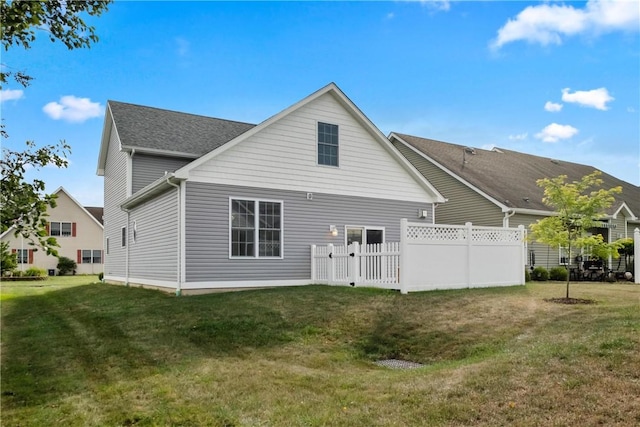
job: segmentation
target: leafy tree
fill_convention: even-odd
[[[45,213],[48,207],[55,207],[55,197],[45,194],[45,183],[41,180],[25,181],[25,172],[32,167],[36,169],[51,165],[65,168],[68,163],[66,158],[71,148],[63,141],[56,145],[48,145],[38,149],[33,141],[26,141],[26,151],[14,151],[6,148],[2,149],[0,193],[0,210],[1,232],[5,231],[13,224],[16,228],[16,234],[20,234],[46,249],[48,254],[57,255],[54,248],[57,244],[55,238],[47,237]],[[0,38],[5,51],[14,46],[29,49],[36,38],[36,30],[45,31],[52,42],[59,41],[66,45],[68,49],[89,48],[91,43],[99,41],[94,28],[83,21],[82,15],[97,16],[106,11],[111,0],[72,1],[64,0],[35,1],[17,0],[0,0]],[[27,88],[33,78],[21,70],[14,71],[8,65],[3,63],[0,69],[0,89],[11,79]],[[0,134],[3,139],[9,138],[3,122],[0,126]]]
[[[0,5],[0,36],[5,52],[14,45],[29,49],[36,38],[36,30],[47,31],[49,39],[53,42],[57,40],[65,44],[69,50],[80,48],[89,48],[91,44],[98,41],[98,37],[95,33],[95,28],[85,23],[81,15],[85,13],[91,16],[99,16],[107,9],[112,0],[72,1],[60,0],[36,1],[15,0],[1,0]],[[0,74],[0,84],[5,84],[10,77],[26,87],[32,78],[23,71],[7,71],[3,63],[3,68]]]
[[[9,242],[0,242],[0,275],[4,276],[5,271],[13,271],[17,266],[17,254],[9,252]]]
[[[602,234],[591,235],[587,232],[596,226],[596,222],[606,216],[606,211],[615,201],[614,195],[623,192],[621,187],[606,189],[599,188],[603,182],[600,177],[601,172],[595,171],[579,180],[568,183],[566,175],[561,175],[555,178],[545,178],[536,181],[537,185],[544,189],[544,195],[542,201],[548,206],[554,209],[554,215],[550,216],[531,224],[532,238],[539,242],[555,247],[566,247],[569,259],[572,259],[572,251],[582,248],[589,247],[593,253],[603,258],[618,257],[618,243],[605,243]],[[566,298],[569,299],[570,276],[567,273]]]
[[[48,254],[58,255],[54,248],[58,245],[54,237],[47,237],[46,224],[46,212],[49,207],[55,207],[55,196],[44,194],[45,182],[39,179],[34,179],[30,182],[26,181],[24,175],[28,169],[37,169],[50,165],[61,167],[67,167],[66,155],[71,147],[62,142],[57,146],[48,146],[36,148],[34,142],[28,141],[26,150],[21,152],[3,148],[0,163],[0,231],[4,232],[12,226],[15,226],[15,235],[19,234],[28,239],[31,244],[37,244],[46,250]]]

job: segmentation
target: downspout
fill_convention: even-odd
[[[177,273],[176,296],[181,296],[181,198],[180,185],[170,182],[171,175],[165,172],[167,185],[168,184],[176,188],[177,192],[177,258]]]
[[[126,225],[125,246],[125,286],[129,286],[129,276],[130,272],[129,271],[130,243],[129,235],[130,213],[130,209],[123,208],[127,215]]]
[[[503,220],[503,228],[508,228],[509,226],[509,218],[513,216],[515,213],[515,211],[510,209],[511,210],[506,211]]]

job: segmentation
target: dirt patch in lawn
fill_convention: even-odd
[[[597,301],[591,299],[569,298],[547,298],[549,299],[544,299],[544,301],[549,302],[560,304],[574,305],[577,304],[595,304],[596,302]]]

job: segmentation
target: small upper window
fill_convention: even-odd
[[[336,125],[319,122],[318,125],[318,146],[317,150],[318,154],[318,165],[338,166],[339,150],[338,125]]]

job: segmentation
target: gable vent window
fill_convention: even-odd
[[[318,155],[318,164],[321,165],[333,166],[337,167],[339,164],[339,148],[338,125],[323,123],[318,121],[318,145],[317,149]]]

